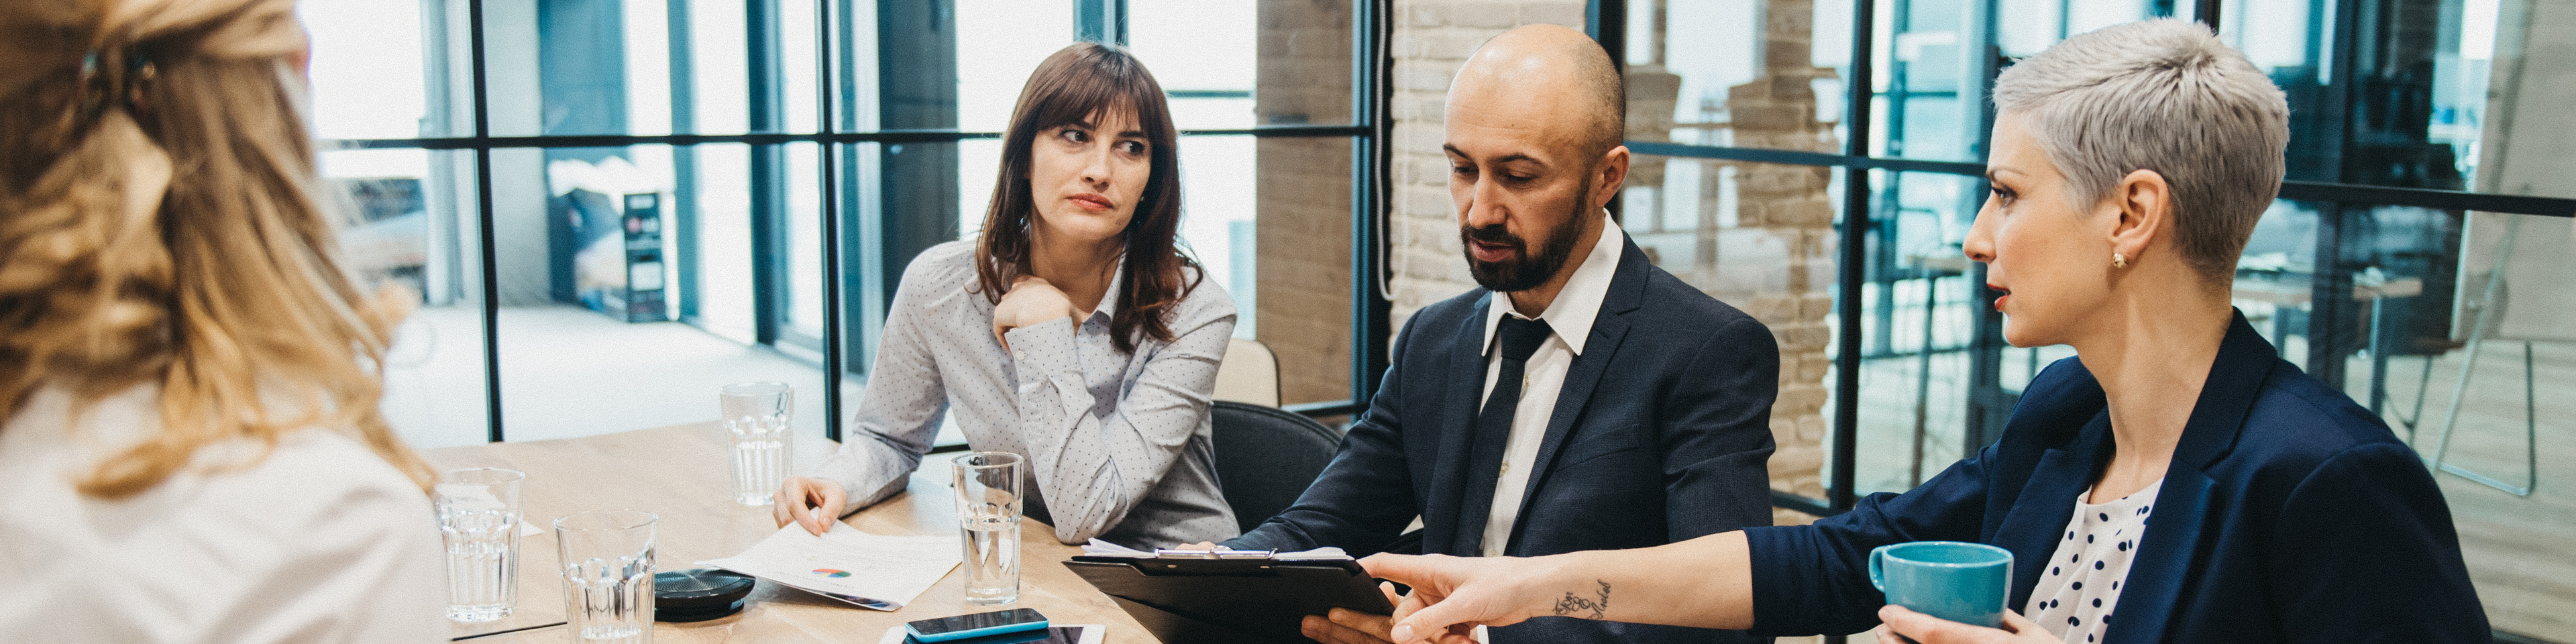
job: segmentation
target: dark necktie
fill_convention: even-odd
[[[1552,333],[1545,321],[1525,320],[1507,315],[1502,318],[1498,331],[1501,363],[1495,384],[1476,419],[1458,524],[1455,528],[1456,546],[1451,553],[1460,556],[1479,556],[1506,447],[1527,376],[1526,365],[1528,358]]]

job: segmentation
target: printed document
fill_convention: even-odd
[[[726,569],[874,610],[895,611],[943,578],[962,561],[960,542],[954,534],[901,537],[869,534],[846,525],[836,525],[822,536],[812,535],[798,524],[790,524],[734,557],[697,562],[702,565]]]

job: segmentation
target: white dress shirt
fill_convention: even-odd
[[[1483,347],[1489,363],[1481,400],[1491,396],[1502,372],[1496,337],[1503,315],[1547,322],[1552,335],[1533,352],[1524,365],[1525,384],[1515,410],[1480,549],[1485,556],[1502,556],[1507,548],[1535,461],[1571,363],[1580,354],[1612,280],[1625,246],[1625,233],[1605,212],[1599,239],[1548,307],[1534,317],[1516,310],[1507,294],[1489,293]]]
[[[143,385],[107,398],[72,418],[71,395],[51,387],[36,392],[0,430],[0,571],[9,571],[10,582],[0,586],[0,638],[10,641],[221,644],[446,642],[448,633],[441,539],[429,498],[414,482],[347,434],[316,429],[289,434],[267,453],[247,440],[213,444],[198,450],[196,463],[251,464],[246,468],[212,472],[184,471],[137,495],[113,500],[83,496],[72,485],[105,458],[161,431],[159,389]],[[522,610],[551,591],[522,588]]]
[[[1063,318],[1008,331],[1009,351],[991,333],[995,303],[976,289],[975,240],[942,243],[925,251],[908,266],[888,314],[863,399],[838,451],[811,474],[844,485],[850,513],[901,492],[950,412],[974,450],[1019,453],[1030,484],[1024,486],[1024,512],[1051,523],[1058,541],[1076,545],[1094,538],[1143,549],[1232,538],[1240,532],[1214,472],[1210,412],[1216,371],[1230,340],[1236,317],[1233,302],[1213,280],[1203,280],[1167,314],[1173,341],[1139,338],[1132,353],[1117,353],[1109,335],[1124,263],[1098,307],[1079,321]]]

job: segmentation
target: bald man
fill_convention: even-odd
[[[1631,154],[1620,142],[1624,101],[1619,75],[1601,46],[1571,28],[1544,25],[1517,28],[1485,43],[1455,76],[1447,104],[1445,149],[1464,253],[1479,288],[1419,310],[1400,333],[1382,386],[1328,468],[1291,508],[1224,546],[1289,551],[1336,545],[1358,556],[1388,551],[1465,556],[1524,556],[1652,546],[1770,522],[1766,461],[1774,446],[1767,426],[1779,368],[1775,339],[1764,325],[1655,267],[1603,209],[1626,177]],[[1488,642],[1754,642],[1739,632],[1544,618],[1492,630]],[[1383,641],[1386,618],[1338,610],[1304,620],[1305,636],[1329,643]],[[1567,596],[1557,606],[1565,614],[1596,611],[1603,597]],[[1404,533],[1418,515],[1422,530]]]

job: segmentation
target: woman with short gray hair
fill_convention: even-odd
[[[2117,26],[2070,39],[2005,71],[1997,83],[1989,198],[1970,232],[1964,251],[1987,268],[2006,340],[2017,347],[2072,344],[2079,357],[2058,361],[2029,383],[2000,441],[1906,494],[1871,494],[1850,511],[1809,525],[1754,528],[1653,548],[1521,559],[1378,556],[1363,562],[1372,574],[1414,587],[1396,613],[1398,641],[1462,642],[1467,628],[1551,615],[1758,631],[1770,635],[1849,633],[1879,625],[1882,642],[2485,642],[2491,637],[2441,493],[2417,457],[2377,417],[2285,361],[2229,304],[2234,263],[2283,178],[2287,109],[2281,92],[2251,64],[2197,23],[2167,20]],[[1948,621],[1887,603],[1872,583],[1875,548],[1916,541],[1972,542],[2011,562],[2003,584],[2000,629]],[[1934,598],[1956,601],[1964,594],[1947,587]]]

